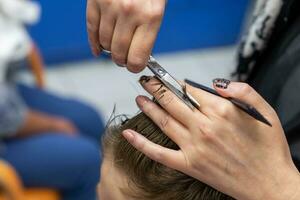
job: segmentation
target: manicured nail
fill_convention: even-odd
[[[136,99],[136,101],[139,107],[142,109],[144,105],[150,101],[149,98],[148,98],[144,96],[138,96]]]
[[[227,89],[229,85],[231,82],[230,80],[218,78],[213,80],[213,84],[217,87],[223,89]]]
[[[151,80],[151,76],[142,76],[139,80],[140,84],[144,84],[150,81]]]
[[[124,130],[122,134],[128,142],[132,142],[134,139],[134,133],[130,130],[125,130],[125,132]]]

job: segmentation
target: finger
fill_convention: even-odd
[[[186,160],[184,154],[180,151],[178,151],[166,148],[156,144],[150,141],[143,136],[132,130],[125,130],[122,134],[130,144],[132,144],[135,148],[143,153],[148,157],[153,160],[162,164],[168,167],[179,170],[183,168],[183,167],[186,163]]]
[[[101,18],[99,32],[99,40],[102,47],[107,50],[111,50],[111,44],[114,31],[116,22],[116,16],[114,13],[110,13],[110,10],[102,9],[101,10],[101,14],[102,12]]]
[[[196,109],[194,110],[190,109],[187,105],[168,89],[165,87],[163,85],[160,81],[153,77],[141,77],[140,82],[143,87],[147,92],[153,96],[154,96],[157,101],[163,108],[165,110],[174,118],[181,123],[186,127],[190,126],[190,125],[194,126],[196,122],[197,123],[202,120],[206,120],[207,118],[197,110]],[[196,113],[200,113],[198,115],[194,114]]]
[[[129,49],[133,36],[136,27],[135,24],[128,19],[125,18],[125,16],[122,16],[117,20],[111,45],[112,57],[115,62],[120,65],[126,65],[127,61],[127,57],[128,55]]]
[[[157,23],[153,25],[148,25],[148,24],[137,27],[137,28],[135,32],[131,43],[128,55],[127,66],[128,70],[134,73],[137,73],[143,70],[146,66],[146,64],[152,51],[153,46],[156,38],[157,37],[157,33],[161,23]]]
[[[269,113],[273,114],[273,110],[271,106],[250,86],[248,84],[239,82],[230,82],[229,80],[223,79],[215,79],[214,82],[214,86],[217,92],[221,95],[225,97],[229,97],[237,99],[250,105],[253,106],[260,111],[264,113]]]
[[[177,144],[180,146],[184,143],[185,143],[189,134],[188,130],[181,124],[160,107],[152,101],[147,97],[143,96],[136,97],[136,101],[139,107],[160,129],[172,140]]]
[[[186,83],[185,83],[188,94],[189,92],[200,104],[200,111],[207,116],[208,116],[215,110],[218,105],[226,104],[226,103],[228,104],[227,100],[225,100],[222,98],[210,93],[203,90],[199,88],[194,87]]]
[[[95,2],[96,1],[88,0],[87,3],[86,16],[86,20],[88,36],[90,47],[94,56],[99,56],[99,55],[101,51],[99,47],[100,43],[99,42],[99,28],[101,13],[100,15],[100,10]]]

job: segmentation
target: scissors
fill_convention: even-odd
[[[156,60],[151,54],[146,65],[155,76],[156,78],[162,82],[164,86],[170,90],[173,93],[191,109],[198,109],[200,108],[200,104],[192,97],[192,95],[185,90],[185,86],[181,84],[162,67]],[[104,53],[111,56],[111,51],[109,51],[101,47],[100,47],[103,53]],[[124,67],[126,66],[121,66]]]
[[[199,109],[200,105],[191,94],[188,93],[185,86],[181,84],[162,67],[155,59],[151,54],[150,56],[147,63],[147,67],[150,69],[157,79],[159,79],[164,85],[166,87],[180,99],[190,108],[193,110],[194,108]],[[216,92],[216,91],[212,89],[202,85],[186,79],[185,82],[195,87],[203,90],[217,96],[227,99],[240,109],[242,110],[257,120],[271,127],[272,127],[272,125],[261,113],[257,111],[257,109],[252,106],[237,99],[233,98],[227,98],[223,97]],[[100,47],[105,54],[110,55],[111,55],[111,52],[101,47]],[[121,66],[124,67],[126,66]]]

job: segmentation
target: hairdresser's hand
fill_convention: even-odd
[[[285,136],[279,120],[274,110],[247,84],[234,82],[228,85],[228,89],[215,87],[216,91],[224,96],[237,98],[254,106],[273,124],[272,128],[254,119],[243,112],[228,101],[195,88],[187,86],[187,89],[201,105],[200,111],[196,110],[193,111],[184,104],[170,92],[164,88],[160,88],[159,82],[153,78],[150,80],[144,79],[142,85],[147,91],[158,99],[161,108],[147,98],[141,96],[137,98],[137,103],[143,112],[147,115],[180,147],[179,151],[167,149],[152,143],[134,131],[124,131],[123,135],[131,144],[151,158],[169,167],[174,168],[196,178],[233,197],[240,200],[263,200],[267,199],[278,200],[295,200],[300,199],[300,185],[299,174],[293,163]],[[220,85],[226,86],[224,82]]]
[[[97,57],[101,52],[100,45],[106,49],[111,51],[113,60],[120,65],[127,65],[128,70],[132,72],[139,72],[143,70],[150,55],[163,17],[166,0],[88,0],[87,5],[87,26],[90,44],[93,54]]]

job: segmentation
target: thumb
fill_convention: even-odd
[[[219,94],[224,97],[236,99],[246,103],[254,107],[260,111],[264,113],[273,113],[273,108],[255,91],[251,86],[246,83],[238,82],[232,82],[228,80],[224,79],[214,79],[213,82],[214,87]]]

